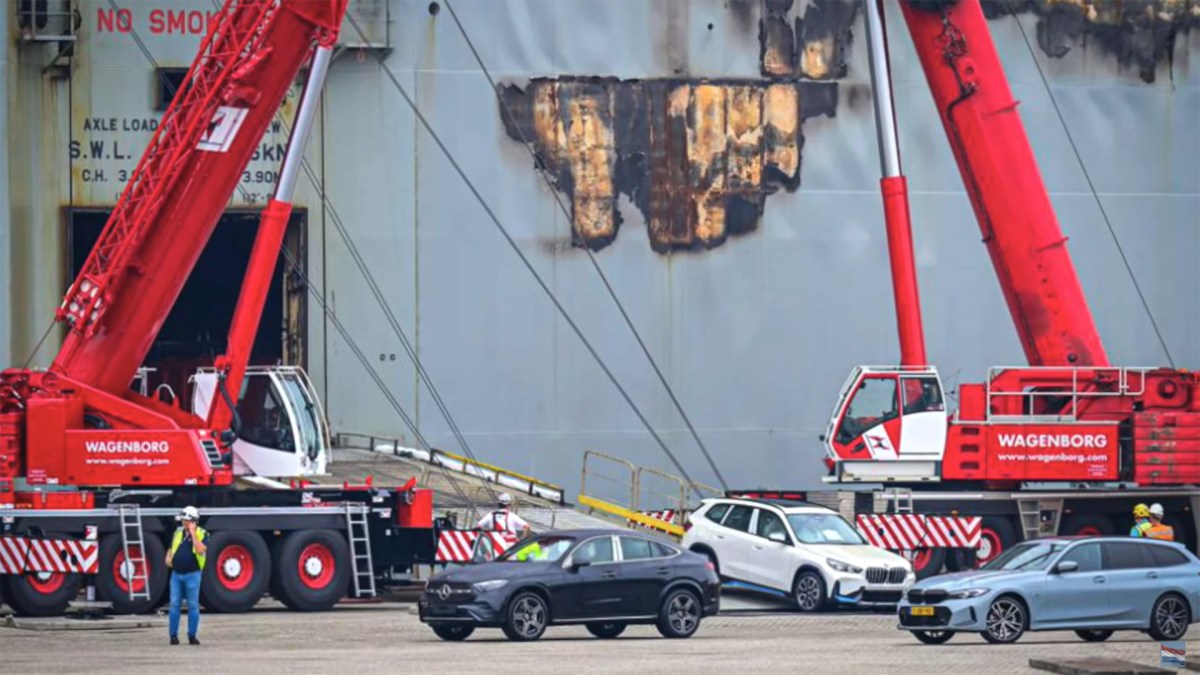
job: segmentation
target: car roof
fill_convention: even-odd
[[[553,536],[565,536],[580,539],[606,535],[642,536],[651,539],[671,543],[655,532],[647,530],[643,531],[620,528],[580,528],[578,529],[568,529],[552,530],[536,533],[532,536],[540,537]]]
[[[702,500],[706,503],[741,503],[760,506],[764,505],[773,506],[790,513],[813,513],[836,512],[825,506],[807,501],[769,498],[733,497],[719,497]]]

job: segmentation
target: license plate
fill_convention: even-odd
[[[926,606],[915,606],[910,608],[910,615],[915,616],[934,616],[934,608]]]

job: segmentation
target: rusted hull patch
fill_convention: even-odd
[[[834,116],[837,102],[837,83],[798,81],[619,80],[614,78],[538,78],[523,89],[514,85],[499,86],[503,108],[500,112],[510,139],[532,143],[539,168],[549,173],[555,188],[569,197],[574,243],[598,250],[612,243],[622,222],[616,203],[623,193],[645,218],[652,248],[658,252],[711,249],[731,237],[757,230],[767,196],[781,189],[794,192],[799,186],[804,119],[819,115]]]

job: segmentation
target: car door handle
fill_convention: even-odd
[[[1152,579],[1157,579],[1159,576],[1158,572],[1154,571],[1151,571],[1147,573],[1146,577]]]
[[[616,578],[616,571],[606,571],[602,574],[602,578],[609,579]]]
[[[1093,582],[1096,583],[1106,583],[1106,578],[1102,576],[1095,576],[1097,577],[1093,577]]]
[[[669,575],[670,571],[669,567],[661,567],[656,569],[656,573],[661,576],[665,576]]]

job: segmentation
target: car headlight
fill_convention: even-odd
[[[500,579],[498,580],[490,580],[476,583],[471,586],[475,592],[480,594],[499,589],[507,585],[508,580]]]
[[[988,593],[990,589],[982,588],[974,588],[957,591],[950,591],[947,596],[950,599],[967,599],[979,597]]]
[[[827,564],[836,571],[845,573],[858,574],[862,572],[862,568],[851,565],[842,561],[831,558],[827,558]]]

